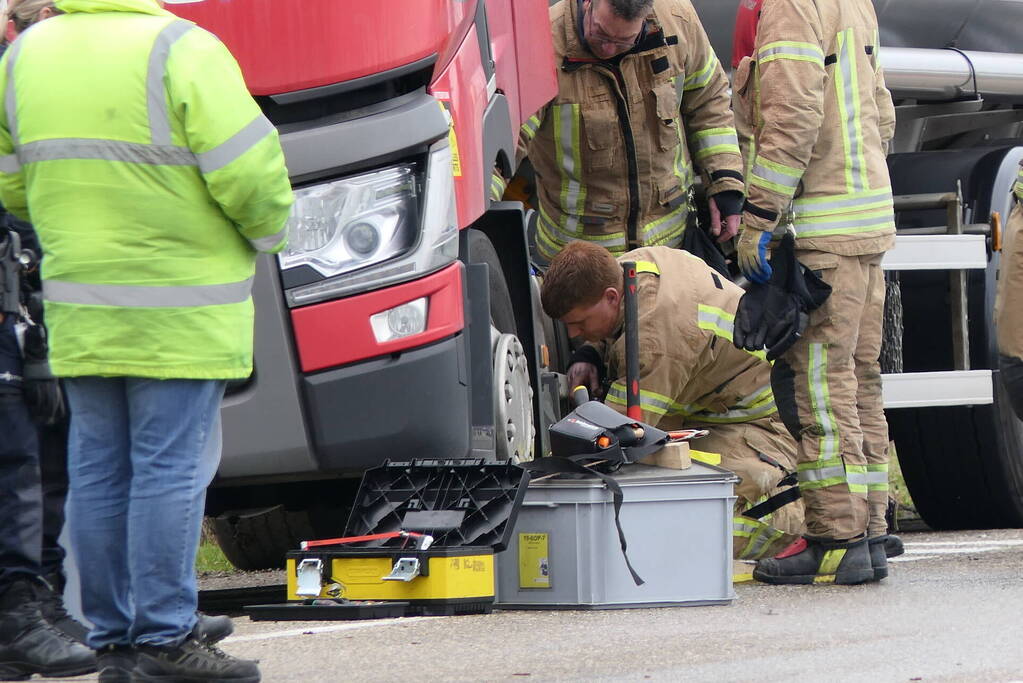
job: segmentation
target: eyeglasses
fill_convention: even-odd
[[[593,15],[592,0],[586,9],[587,39],[607,45],[611,45],[624,50],[634,47],[639,36],[642,32],[642,29],[630,38],[626,40],[617,39],[607,35],[595,22]]]

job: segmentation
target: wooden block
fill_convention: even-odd
[[[689,452],[690,450],[688,442],[668,443],[661,449],[639,461],[643,464],[670,469],[684,470],[689,468],[692,463]]]

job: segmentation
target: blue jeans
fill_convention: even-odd
[[[69,446],[69,493],[68,514],[72,544],[80,570],[83,614],[95,625],[87,640],[93,649],[112,644],[177,645],[185,639],[196,621],[197,591],[194,567],[204,509],[205,490],[215,474],[221,454],[220,405],[226,383],[218,380],[163,380],[123,377],[76,377],[65,380],[72,416]]]

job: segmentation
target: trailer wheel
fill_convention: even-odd
[[[993,371],[994,404],[986,405],[900,409],[886,411],[892,439],[896,442],[900,464],[915,505],[928,525],[936,529],[961,529],[1023,526],[1023,424],[1012,412],[997,370]],[[965,198],[973,213],[969,220],[983,223],[992,210],[1003,211],[1021,150],[987,149],[900,155],[890,159],[895,194],[946,191],[961,179]],[[945,370],[953,368],[947,272],[902,272],[901,287],[904,321],[904,363],[906,372]],[[968,271],[968,300],[971,369],[998,368],[994,343],[993,306],[999,254],[993,253],[986,271]],[[941,213],[918,212],[898,217],[900,228],[941,224]]]
[[[306,512],[287,512],[281,504],[267,508],[232,512],[211,518],[211,527],[219,546],[230,563],[242,571],[284,567],[285,555],[288,550],[294,549],[300,540],[309,540],[315,537],[311,523]]]

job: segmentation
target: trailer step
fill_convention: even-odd
[[[885,409],[902,408],[992,404],[993,400],[992,372],[988,370],[921,372],[882,375],[884,405]]]
[[[988,261],[985,235],[964,234],[950,235],[897,235],[896,246],[887,252],[882,262],[883,269],[895,271],[981,269],[986,268]]]

